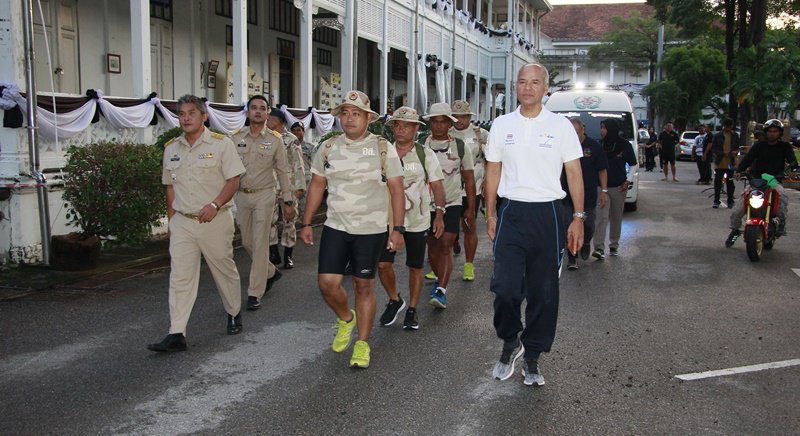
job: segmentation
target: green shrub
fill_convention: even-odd
[[[109,239],[113,242],[135,245],[140,244],[150,236],[152,227],[166,212],[165,190],[161,183],[162,161],[163,152],[156,147],[139,144],[109,142],[70,147],[67,152],[67,163],[64,169],[65,173],[63,197],[67,211],[66,217],[70,224],[80,227],[83,235],[87,237],[94,235],[102,239]]]

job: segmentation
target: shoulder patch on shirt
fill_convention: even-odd
[[[241,132],[243,128],[242,126],[242,128],[238,128],[233,131],[230,135],[232,136],[237,134]]]
[[[274,136],[277,138],[282,139],[282,138],[281,134],[276,131],[269,129],[265,129],[268,131]]]
[[[212,132],[211,135],[212,138],[216,139],[220,139],[225,138],[225,135],[224,135],[220,133]]]

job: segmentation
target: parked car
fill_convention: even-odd
[[[692,156],[692,150],[694,143],[695,138],[699,135],[699,131],[684,131],[679,137],[678,145],[676,148],[676,159],[680,160],[684,158],[691,160]]]

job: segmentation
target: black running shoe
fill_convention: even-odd
[[[591,253],[591,247],[589,243],[583,245],[580,251],[580,255],[583,260],[588,260],[589,257]]]
[[[545,382],[544,378],[540,372],[537,359],[532,359],[525,358],[523,368],[524,381],[523,381],[526,386],[530,386],[534,385],[539,386],[543,386]]]
[[[403,328],[407,330],[418,330],[419,326],[417,314],[416,309],[410,307],[406,312]]]
[[[393,324],[396,320],[398,313],[406,307],[406,303],[402,298],[398,297],[399,301],[391,300],[386,304],[386,308],[382,315],[380,319],[380,323],[384,326],[389,326]]]
[[[725,241],[725,245],[727,249],[728,248],[732,247],[740,235],[741,234],[740,230],[734,228],[728,236]]]

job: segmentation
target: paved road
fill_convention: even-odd
[[[374,329],[372,368],[360,372],[346,368],[350,353],[336,354],[329,350],[334,319],[315,288],[315,249],[296,248],[297,264],[265,299],[262,311],[244,314],[244,334],[226,337],[224,311],[206,269],[189,329],[189,352],[162,356],[147,351],[144,344],[160,340],[167,330],[167,270],[116,283],[111,291],[88,292],[57,291],[0,303],[0,434],[171,434],[176,433],[239,434],[789,434],[800,428],[800,365],[683,382],[676,375],[800,359],[800,278],[791,268],[800,268],[798,225],[759,263],[748,262],[741,242],[731,249],[723,248],[729,211],[710,209],[711,202],[694,183],[694,164],[679,163],[681,183],[661,183],[659,173],[642,173],[640,210],[625,215],[621,257],[581,263],[579,271],[563,271],[559,327],[553,352],[541,359],[547,385],[541,388],[524,387],[519,374],[505,382],[492,380],[489,373],[501,347],[491,328],[491,297],[488,291],[489,245],[483,237],[476,262],[478,281],[452,283],[448,309],[439,313],[424,305],[420,311],[421,330],[407,333],[398,326]],[[793,192],[790,213],[800,223],[800,196]],[[244,252],[236,251],[243,278],[248,276]],[[386,296],[379,291],[379,305],[385,304]]]

